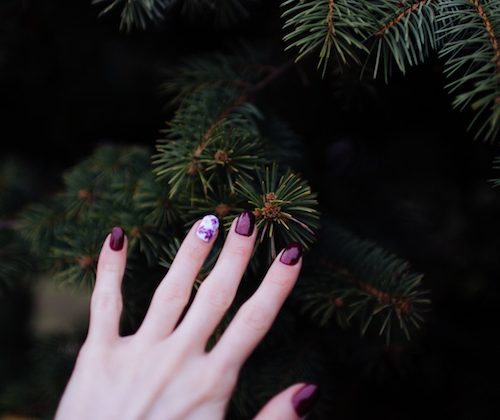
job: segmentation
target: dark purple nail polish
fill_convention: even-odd
[[[241,235],[246,236],[251,236],[253,232],[255,223],[255,217],[253,213],[247,210],[243,211],[238,217],[235,228],[235,232]]]
[[[300,243],[296,242],[292,242],[287,245],[287,246],[281,256],[280,259],[281,262],[287,265],[295,265],[299,260],[302,254],[302,247]]]
[[[109,241],[110,247],[111,249],[115,251],[119,251],[123,248],[124,242],[124,238],[125,234],[124,231],[121,227],[114,227],[111,232],[110,243]]]
[[[318,386],[314,384],[306,384],[295,393],[292,398],[292,403],[297,415],[301,417],[305,415],[311,408],[318,399]]]

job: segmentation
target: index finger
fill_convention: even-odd
[[[281,307],[295,284],[299,274],[302,262],[302,249],[299,243],[293,241],[278,255],[269,269],[262,283],[254,294],[240,308],[232,321],[216,345],[208,356],[216,359],[216,363],[225,367],[239,369],[265,335],[272,325]]]

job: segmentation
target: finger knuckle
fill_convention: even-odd
[[[200,293],[202,298],[208,302],[213,308],[220,310],[227,310],[231,304],[233,299],[233,295],[228,289],[219,287],[213,287],[213,285],[208,285],[208,283],[203,283],[198,292]]]
[[[274,312],[261,305],[257,304],[252,304],[245,308],[242,315],[242,320],[244,325],[248,328],[257,332],[263,332],[269,328],[274,318]]]
[[[237,244],[232,244],[229,249],[229,251],[230,257],[237,258],[246,258],[249,254],[251,250],[251,248],[247,245],[249,244],[245,244],[235,243]]]
[[[159,296],[159,300],[160,298],[162,304],[174,305],[176,306],[185,305],[189,298],[188,292],[181,285],[174,282],[166,285],[164,289],[160,291]]]
[[[121,311],[122,307],[122,297],[114,293],[104,293],[94,293],[91,300],[91,310],[97,312],[114,310],[112,311]]]

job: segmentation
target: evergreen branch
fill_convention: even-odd
[[[33,252],[40,256],[56,281],[78,285],[85,284],[89,286],[93,284],[98,253],[107,234],[113,226],[120,226],[124,228],[129,239],[129,254],[132,261],[140,259],[142,266],[151,267],[157,265],[162,245],[168,241],[169,233],[161,224],[156,225],[152,222],[164,223],[165,218],[174,214],[161,212],[151,219],[150,194],[144,194],[145,177],[151,180],[149,154],[147,149],[135,147],[121,147],[105,146],[97,149],[91,157],[85,160],[64,174],[65,190],[50,199],[46,205],[35,205],[28,208],[22,213],[19,223],[19,231],[32,245]],[[133,264],[128,266],[128,270],[135,269]]]
[[[286,8],[281,17],[286,18],[284,29],[289,29],[289,33],[284,36],[284,41],[288,43],[286,49],[295,48],[299,49],[296,61],[300,60],[308,54],[319,49],[319,60],[317,68],[322,67],[322,75],[324,76],[332,51],[336,54],[337,64],[345,64],[350,59],[358,63],[357,50],[368,52],[363,43],[369,32],[369,10],[364,3],[358,4],[354,8],[348,0],[327,1],[309,0],[284,0],[281,7]]]
[[[232,186],[236,175],[247,176],[253,169],[253,160],[263,159],[263,143],[260,138],[256,122],[262,117],[259,112],[252,104],[245,101],[246,97],[240,90],[227,86],[223,87],[218,86],[194,91],[192,95],[186,97],[165,132],[165,138],[157,143],[157,154],[153,156],[154,172],[160,179],[167,178],[170,188],[170,197],[172,198],[182,191],[190,191],[191,197],[195,197],[198,187],[206,197],[213,190],[215,182],[220,179],[215,176],[220,173]]]
[[[201,142],[196,149],[193,155],[195,157],[199,157],[205,148],[208,142],[217,128],[226,120],[229,115],[239,107],[247,102],[247,95],[242,94],[220,112],[213,122],[203,134],[202,137]]]
[[[488,35],[494,54],[494,61],[496,65],[498,74],[500,71],[500,49],[497,34],[495,33],[495,29],[484,7],[479,0],[471,0],[472,5],[473,4],[482,20],[486,31]]]
[[[251,181],[240,177],[236,182],[236,189],[246,200],[249,205],[253,207],[259,234],[258,242],[262,243],[267,239],[269,247],[268,258],[269,263],[276,257],[278,251],[290,242],[295,241],[300,243],[308,250],[314,239],[318,226],[319,213],[317,209],[316,194],[312,193],[310,187],[295,174],[288,170],[281,175],[277,163],[271,166],[256,168],[258,182],[257,186]]]
[[[445,23],[439,33],[440,37],[444,40],[444,45],[440,52],[440,56],[446,58],[445,71],[446,77],[454,79],[446,86],[450,93],[460,92],[456,96],[452,106],[462,110],[469,106],[477,113],[469,125],[469,129],[477,125],[476,138],[483,134],[485,140],[494,140],[498,135],[500,116],[500,54],[498,36],[500,29],[500,3],[493,0],[441,0],[441,18]]]
[[[373,34],[375,38],[375,42],[371,49],[375,54],[375,63],[372,77],[376,78],[382,65],[385,80],[387,81],[392,72],[393,64],[404,74],[407,65],[411,66],[422,63],[433,50],[437,50],[440,44],[437,36],[438,24],[436,17],[439,12],[439,2],[435,0],[415,0],[410,6],[400,2],[396,3],[383,1],[369,2]]]
[[[204,89],[218,86],[222,88],[228,86],[242,92],[250,88],[267,74],[273,71],[275,67],[258,64],[264,59],[263,54],[244,43],[239,43],[230,49],[229,53],[207,53],[190,57],[184,60],[183,64],[165,72],[165,81],[161,86],[161,91],[171,96],[170,105],[177,105],[187,96],[192,94],[198,89]]]
[[[375,33],[375,37],[383,37],[388,30],[393,27],[397,25],[405,18],[412,13],[416,12],[422,6],[428,4],[431,0],[420,0],[408,7],[402,12],[396,16]]]
[[[365,334],[369,327],[376,321],[379,326],[379,335],[385,334],[386,342],[390,341],[393,328],[396,324],[409,340],[411,328],[419,328],[423,319],[421,314],[426,311],[430,301],[426,298],[427,292],[421,289],[421,275],[411,272],[407,262],[389,253],[372,242],[360,239],[333,224],[327,223],[318,244],[319,254],[316,261],[311,264],[312,272],[299,282],[295,296],[301,307],[301,311],[308,314],[321,325],[325,325],[335,316],[338,324],[344,327],[351,325],[354,320],[359,326],[361,334]]]

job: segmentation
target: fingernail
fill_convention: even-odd
[[[301,417],[308,413],[318,398],[318,386],[314,384],[306,384],[295,393],[292,398],[292,403],[295,411],[299,417]]]
[[[292,242],[287,245],[287,246],[281,256],[280,259],[281,262],[287,265],[295,265],[299,260],[302,254],[302,247],[300,243],[296,242]]]
[[[124,238],[125,234],[123,229],[120,227],[113,227],[112,232],[111,230],[111,235],[109,245],[110,243],[110,248],[115,251],[119,251],[122,250],[124,243]]]
[[[209,242],[216,232],[219,225],[219,222],[216,216],[212,215],[207,215],[203,217],[203,218],[200,224],[197,229],[196,233],[199,238],[206,242]]]
[[[235,232],[241,235],[246,236],[251,236],[253,232],[255,223],[255,217],[253,213],[247,210],[243,211],[238,217],[235,228]]]

